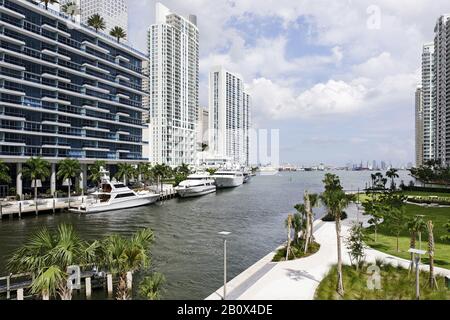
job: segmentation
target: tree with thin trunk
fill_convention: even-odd
[[[11,273],[31,273],[33,279],[31,285],[31,292],[47,300],[57,295],[63,300],[70,300],[72,297],[72,291],[68,284],[69,275],[67,272],[67,268],[72,265],[86,265],[94,262],[99,245],[98,241],[90,242],[82,241],[70,225],[60,225],[55,233],[50,232],[46,227],[42,229],[33,235],[18,249],[14,252],[8,261],[7,265],[8,269]]]
[[[95,29],[96,32],[98,32],[98,30],[104,30],[106,27],[106,23],[103,17],[102,18],[99,14],[95,14],[91,16],[90,16],[87,21],[88,26],[89,26]]]
[[[74,15],[79,13],[79,9],[77,8],[77,4],[74,2],[66,2],[68,3],[64,3],[61,7],[61,11],[67,14],[73,19],[73,17]]]
[[[80,162],[76,159],[64,159],[59,162],[58,165],[57,177],[67,184],[68,190],[68,198],[69,206],[70,208],[71,196],[71,189],[72,179],[80,176],[81,170]]]
[[[414,217],[408,220],[407,226],[410,233],[410,246],[411,250],[416,248],[417,235],[421,232],[426,229],[426,224],[422,218],[422,217],[418,216],[414,216]],[[410,262],[410,266],[409,268],[410,272],[414,272],[414,253],[411,253],[410,256],[411,261]]]
[[[0,160],[0,183],[10,183],[12,180],[9,174],[10,169],[9,168],[7,164],[5,164],[3,160]]]
[[[117,39],[117,43],[121,43],[120,42],[121,39],[125,39],[127,35],[124,29],[119,26],[116,26],[112,28],[109,34]]]
[[[139,291],[140,295],[148,300],[160,300],[162,295],[163,290],[162,287],[163,286],[165,282],[165,278],[163,274],[159,273],[153,273],[151,276],[145,277],[139,286]]]
[[[131,293],[127,284],[127,273],[129,272],[133,273],[139,270],[147,268],[150,264],[150,247],[154,240],[153,232],[147,228],[138,231],[129,238],[118,235],[111,235],[101,242],[101,247],[100,264],[107,270],[108,270],[113,274],[119,274],[119,282],[117,286],[116,300],[127,300],[131,299]]]
[[[386,172],[386,176],[391,179],[391,190],[395,190],[396,187],[395,182],[395,178],[399,178],[399,175],[397,174],[398,170],[391,168]]]
[[[102,168],[105,169],[106,169],[106,161],[100,160],[98,160],[94,162],[94,164],[89,166],[88,168],[89,172],[89,176],[88,179],[93,182],[97,184],[98,187],[101,183],[102,175],[103,177]]]
[[[48,5],[51,4],[56,4],[60,3],[56,0],[40,0],[41,3],[44,3],[46,11],[47,9],[48,11]]]
[[[319,195],[317,194],[309,194],[310,208],[309,216],[310,220],[310,243],[314,242],[315,241],[314,236],[314,222],[315,216],[313,210],[313,208],[317,206],[319,202]]]
[[[434,226],[433,227],[433,223],[431,220],[427,222],[428,240],[428,244],[429,266],[429,284],[432,289],[438,289],[438,284],[435,276],[434,269],[434,260],[435,246],[433,230]]]
[[[388,211],[385,215],[385,222],[388,229],[389,229],[395,234],[396,238],[396,250],[397,254],[400,250],[399,249],[399,238],[402,231],[405,230],[407,223],[407,218],[404,206],[403,206],[399,208],[395,208],[395,207]]]
[[[38,198],[38,190],[37,181],[40,180],[44,182],[46,178],[50,176],[50,163],[40,157],[35,157],[37,158],[32,157],[25,162],[22,172],[23,177],[30,179],[33,183],[34,180],[34,197],[36,209],[36,215],[38,210],[37,206]]]
[[[310,215],[312,215],[311,211],[311,205],[308,192],[309,191],[305,190],[304,195],[304,200],[306,216],[305,236],[304,249],[304,253],[305,255],[308,251],[309,246],[311,238],[310,229],[310,224],[311,222]]]
[[[337,287],[337,292],[342,298],[344,294],[343,277],[342,269],[341,228],[341,214],[349,204],[350,201],[348,196],[345,193],[340,183],[339,177],[333,174],[327,173],[323,181],[325,185],[325,190],[320,197],[321,201],[327,209],[328,213],[335,218],[335,222],[337,245],[337,254],[338,258],[337,269],[338,276]]]
[[[350,256],[352,259],[352,264],[356,265],[356,270],[358,270],[365,257],[365,251],[366,247],[364,243],[364,229],[361,223],[355,223],[351,228],[349,236],[346,240],[346,244],[349,251]]]
[[[285,222],[287,230],[287,238],[286,257],[286,261],[290,260],[289,259],[289,254],[291,250],[291,234],[293,215],[291,214],[289,214]]]

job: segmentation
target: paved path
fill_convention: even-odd
[[[297,260],[277,263],[271,262],[276,251],[269,254],[232,280],[227,285],[227,299],[232,300],[309,300],[314,299],[314,294],[319,284],[329,271],[330,267],[337,262],[335,222],[328,222],[316,221],[314,235],[321,248],[317,253],[311,256]],[[409,266],[409,261],[399,258],[371,249],[366,249],[366,262],[373,263],[377,259],[382,259],[395,265],[399,264],[406,268]],[[356,220],[366,222],[367,217],[357,216],[356,205],[348,210],[349,218],[342,224],[342,234],[343,238],[347,237],[351,226]],[[218,300],[222,298],[223,292],[223,287],[205,299],[210,300]],[[345,264],[350,264],[350,259],[343,240],[343,260]],[[450,277],[450,270],[440,268],[436,268],[436,272]],[[428,265],[422,265],[421,268],[428,269]]]

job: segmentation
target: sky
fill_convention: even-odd
[[[442,0],[357,0],[190,0],[161,0],[171,11],[186,16],[191,13],[197,15],[200,38],[200,106],[208,107],[208,73],[211,66],[222,65],[229,70],[241,74],[244,78],[246,89],[252,96],[252,119],[254,127],[260,129],[280,129],[280,162],[302,165],[325,164],[338,165],[376,160],[382,160],[398,165],[414,162],[414,91],[420,81],[420,66],[422,45],[433,40],[434,25],[440,15],[450,12],[450,2]],[[154,21],[155,0],[129,0],[129,40],[134,47],[146,52],[146,31]]]

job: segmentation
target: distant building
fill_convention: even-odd
[[[197,134],[199,78],[199,32],[195,15],[190,15],[188,19],[171,12],[168,8],[157,2],[156,7],[156,22],[150,28],[148,32],[148,45],[150,61],[150,97],[151,101],[150,110],[150,141],[151,161],[155,163],[163,163],[175,166],[183,163],[195,165],[197,156]]]
[[[450,48],[449,44],[450,34],[450,15],[446,14],[439,17],[435,27],[434,54],[433,79],[433,86],[432,90],[433,106],[436,109],[435,116],[436,125],[435,158],[441,160],[443,164],[450,164],[450,124],[448,124],[448,119],[450,115],[450,88],[448,84],[450,83]]]
[[[416,158],[415,162],[417,167],[422,166],[424,162],[424,120],[423,97],[423,92],[421,87],[416,88],[415,101],[415,150]]]
[[[238,75],[230,72],[219,66],[211,69],[209,79],[209,151],[212,155],[231,158],[233,162],[243,165],[248,165],[249,161],[249,138],[251,98],[245,91],[243,79]]]
[[[433,79],[434,57],[434,43],[428,43],[423,46],[422,61],[422,80],[420,92],[416,92],[416,110],[419,108],[421,112],[421,123],[418,128],[421,130],[421,137],[418,142],[422,144],[422,151],[420,151],[421,160],[418,163],[422,164],[430,159],[434,159],[435,155],[434,149],[435,147],[435,132],[436,128],[435,115],[435,109],[433,101]],[[417,101],[419,97],[421,101]],[[417,156],[416,157],[416,164],[417,162]],[[416,129],[417,127],[417,121],[416,123]]]

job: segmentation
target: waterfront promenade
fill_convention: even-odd
[[[227,300],[312,300],[318,286],[333,265],[337,263],[335,223],[331,222],[316,221],[314,235],[317,241],[321,246],[319,251],[314,255],[297,260],[275,263],[271,261],[276,251],[269,254],[227,283]],[[365,249],[366,261],[373,264],[377,260],[383,260],[394,265],[400,265],[404,268],[408,268],[410,261],[392,256],[373,249]],[[360,215],[357,219],[356,205],[348,209],[349,218],[343,221],[342,230],[342,236],[344,240],[348,236],[351,226],[358,219],[364,224],[369,217]],[[206,300],[221,300],[223,295],[223,286],[206,298]],[[350,257],[343,241],[343,264],[350,264]],[[435,267],[435,273],[450,276],[450,270]],[[420,265],[421,269],[428,270],[428,265]]]

